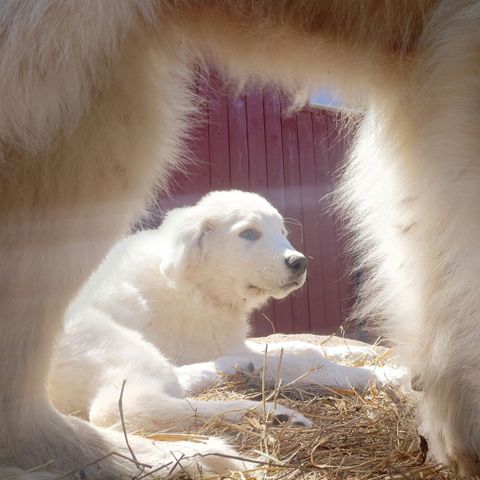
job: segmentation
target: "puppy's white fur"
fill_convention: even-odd
[[[237,368],[260,370],[264,364],[263,345],[254,343],[246,344],[250,313],[273,297],[282,298],[303,285],[307,271],[294,272],[286,263],[289,258],[305,259],[287,240],[282,217],[275,208],[259,195],[234,190],[209,193],[197,205],[170,211],[160,229],[137,233],[119,243],[92,276],[68,311],[65,333],[60,342],[53,369],[51,397],[62,412],[81,412],[100,427],[119,424],[118,399],[122,378],[128,381],[124,402],[125,420],[130,430],[183,429],[197,417],[204,418],[214,415],[223,415],[236,420],[249,408],[263,408],[259,403],[246,401],[226,402],[183,400],[185,393],[195,392],[221,379],[218,371],[232,373]],[[277,368],[279,349],[272,346],[267,365],[267,380],[273,382],[278,373],[284,385],[310,372],[305,381],[331,386],[364,388],[373,377],[367,370],[337,366],[323,357],[318,348],[299,342],[285,344],[279,372]],[[291,417],[291,421],[307,425],[311,422],[285,408],[268,405],[269,413]],[[244,231],[254,231],[259,238],[243,238]]]
[[[206,402],[193,399],[185,401],[183,383],[209,379],[210,383],[220,378],[213,365],[191,366],[180,374],[168,359],[178,365],[213,359],[242,345],[248,331],[248,313],[274,296],[282,298],[303,284],[307,272],[294,273],[286,264],[287,258],[305,258],[292,247],[286,238],[282,217],[266,200],[255,194],[237,191],[211,193],[194,206],[173,210],[158,230],[140,232],[120,242],[92,276],[68,310],[65,334],[61,340],[53,367],[51,397],[64,413],[79,412],[87,416],[91,422],[101,426],[120,425],[118,403],[121,381],[127,379],[123,403],[126,424],[130,430],[184,429],[195,421],[219,414],[236,421],[250,408],[262,410],[262,404],[254,401]],[[311,425],[308,420],[286,408],[267,403],[268,413],[290,417],[293,422]],[[259,234],[259,239],[244,239],[241,234],[248,229]]]
[[[0,445],[3,465],[9,462],[28,469],[52,459],[58,470],[69,471],[111,451],[126,452],[122,437],[58,414],[49,403],[45,389],[50,359],[67,303],[112,244],[124,234],[133,215],[143,209],[158,175],[165,179],[166,167],[178,158],[179,141],[185,130],[184,113],[193,109],[188,90],[191,60],[209,58],[242,83],[254,78],[273,82],[292,90],[324,84],[366,107],[343,196],[372,277],[365,290],[371,300],[367,310],[388,318],[387,331],[401,345],[405,361],[423,384],[421,407],[424,430],[438,459],[456,464],[465,472],[479,474],[480,438],[479,327],[480,303],[477,267],[480,247],[478,154],[480,150],[476,102],[480,81],[478,56],[480,8],[478,0],[375,1],[354,2],[313,0],[197,1],[44,2],[7,0],[0,3],[0,54],[1,228]],[[103,478],[132,476],[137,467],[117,457],[109,457],[101,464]],[[135,439],[138,457],[153,463],[179,444],[155,447],[143,439]],[[206,469],[224,469],[234,465],[224,457],[200,457]],[[202,445],[182,446],[202,450]]]

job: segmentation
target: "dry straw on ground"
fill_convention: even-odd
[[[446,468],[427,458],[428,444],[418,433],[414,402],[399,386],[379,388],[373,387],[364,392],[323,390],[298,384],[285,387],[267,389],[258,378],[239,375],[203,393],[201,397],[205,399],[217,399],[247,398],[261,400],[275,400],[302,413],[314,422],[314,428],[308,429],[286,424],[279,424],[274,418],[266,418],[252,412],[247,414],[242,422],[233,424],[220,418],[213,418],[204,424],[198,421],[192,428],[197,440],[201,442],[201,434],[227,437],[244,458],[252,458],[260,462],[249,470],[232,474],[229,478],[239,479],[258,478],[276,480],[304,479],[353,480],[408,479],[446,479],[451,480],[460,478]],[[202,478],[219,478],[206,475]]]
[[[199,398],[221,400],[245,398],[278,402],[303,414],[314,422],[314,428],[304,428],[284,423],[279,423],[277,419],[249,411],[240,423],[232,423],[220,417],[211,418],[207,423],[198,420],[192,410],[192,426],[189,433],[179,434],[160,432],[148,435],[157,441],[189,440],[195,442],[204,442],[208,436],[220,436],[229,440],[243,459],[253,459],[246,470],[221,477],[237,480],[261,479],[266,480],[318,480],[381,480],[392,479],[459,480],[453,472],[429,459],[427,442],[418,433],[414,401],[400,386],[372,387],[363,392],[307,386],[299,382],[289,385],[266,386],[262,376],[249,376],[238,374],[204,392]],[[132,480],[154,480],[161,472],[162,478],[179,475],[191,479],[182,468],[183,457],[156,468],[139,463],[133,453],[130,460],[138,466],[138,474]],[[377,357],[347,359],[345,363],[358,366],[388,362],[388,351],[379,347]],[[60,477],[65,480],[82,479],[83,468]],[[194,479],[215,480],[221,478],[198,471]],[[307,340],[318,344],[318,337]],[[122,400],[120,396],[119,408],[122,415]],[[102,459],[97,462],[100,467]]]

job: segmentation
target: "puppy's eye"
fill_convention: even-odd
[[[247,240],[252,241],[258,240],[261,236],[261,232],[255,229],[250,228],[248,229],[242,230],[239,234],[240,237]]]

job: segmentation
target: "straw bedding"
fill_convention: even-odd
[[[379,388],[374,387],[364,392],[323,390],[296,384],[284,387],[262,385],[262,378],[239,375],[226,379],[200,396],[204,399],[217,399],[246,398],[275,400],[302,413],[314,421],[314,429],[305,429],[279,423],[272,419],[251,413],[247,414],[242,423],[232,424],[220,418],[214,418],[203,424],[193,419],[191,440],[202,441],[202,435],[220,435],[227,438],[246,457],[255,459],[260,462],[249,471],[233,473],[231,478],[242,479],[253,477],[267,479],[356,479],[455,479],[460,478],[446,468],[428,459],[428,445],[418,432],[413,398],[398,385]],[[388,362],[388,352],[385,348],[377,347],[378,356],[374,362]],[[352,362],[358,366],[362,361],[357,358]],[[162,440],[163,435],[156,434],[155,438]],[[315,341],[325,341],[317,337]]]

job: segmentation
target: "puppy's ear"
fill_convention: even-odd
[[[194,206],[175,209],[170,212],[166,217],[160,228],[162,232],[161,241],[162,258],[160,264],[160,271],[163,276],[167,278],[170,282],[174,283],[180,279],[188,267],[194,266],[199,264],[201,260],[203,241],[204,234],[211,228],[211,224],[205,216],[201,208]]]

